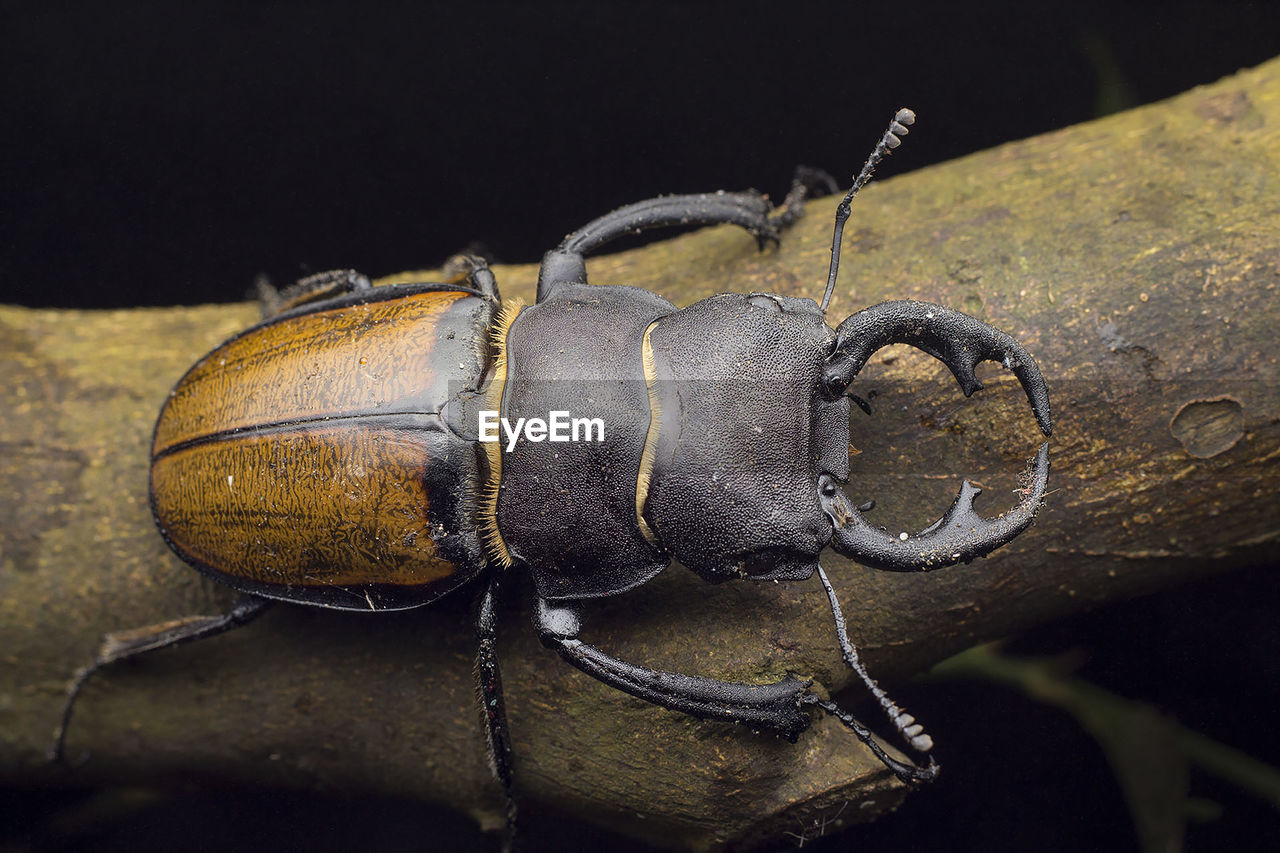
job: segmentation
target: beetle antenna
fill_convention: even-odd
[[[860,741],[902,782],[913,785],[917,785],[931,781],[936,778],[941,769],[933,756],[929,756],[928,763],[923,767],[899,760],[888,754],[873,737],[870,731],[859,723],[857,719],[834,703],[820,698],[815,694],[806,692],[800,696],[801,703],[816,706],[851,730]]]
[[[932,738],[924,732],[923,726],[915,722],[915,718],[898,707],[871,677],[861,662],[856,648],[849,639],[845,621],[836,593],[820,564],[816,572],[828,596],[844,661],[860,678],[877,700],[893,724],[912,747],[919,752],[928,752],[933,746]]]
[[[828,281],[820,307],[824,313],[834,292],[838,269],[843,229],[850,214],[850,202],[856,194],[871,178],[876,167],[892,150],[897,148],[915,121],[915,113],[906,107],[898,110],[886,131],[878,142],[856,177],[852,186],[836,210]]]
[[[846,391],[845,397],[846,396],[862,410],[863,410],[866,415],[871,416],[872,412],[871,407],[868,401],[857,395]]]

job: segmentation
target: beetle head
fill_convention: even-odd
[[[967,396],[982,387],[973,370],[979,361],[994,360],[1013,371],[1028,396],[1041,430],[1047,437],[1052,431],[1047,388],[1034,360],[1013,338],[969,316],[933,304],[913,301],[886,302],[853,314],[840,324],[822,381],[821,394],[830,401],[845,396],[850,383],[874,352],[891,343],[908,343],[946,363]],[[966,480],[951,507],[939,520],[913,536],[903,533],[896,537],[869,525],[839,487],[842,478],[820,475],[818,484],[823,507],[833,526],[832,544],[838,552],[874,567],[899,571],[926,570],[973,559],[986,554],[1015,537],[1031,523],[1048,483],[1047,442],[1038,452],[1021,505],[995,520],[986,520],[975,513],[971,503],[980,491]],[[884,157],[899,146],[916,118],[913,110],[900,109],[835,211],[828,281],[820,306],[825,312],[837,283],[843,228],[850,214],[850,203]]]
[[[1051,432],[1047,390],[1033,358],[1011,337],[966,315],[923,302],[888,302],[856,313],[832,331],[813,301],[757,294],[716,296],[660,320],[651,329],[654,401],[658,424],[652,476],[643,514],[666,551],[711,582],[742,576],[766,581],[808,578],[818,566],[818,555],[827,545],[864,564],[888,570],[926,570],[973,559],[1009,541],[1029,525],[1043,496],[1048,476],[1047,445],[1040,450],[1022,504],[995,520],[982,519],[971,506],[979,490],[966,481],[951,508],[941,519],[913,536],[892,535],[867,523],[840,487],[849,477],[849,383],[876,350],[891,343],[908,343],[942,360],[953,372],[967,396],[982,387],[973,372],[977,361],[996,360],[1012,370],[1022,384],[1043,432]]]
[[[762,294],[717,296],[660,319],[646,332],[646,375],[657,434],[651,429],[640,481],[650,485],[641,518],[675,557],[710,581],[745,576],[760,579],[802,579],[818,569],[818,554],[829,543],[846,556],[880,569],[927,570],[985,555],[1027,528],[1043,498],[1048,476],[1047,443],[1040,448],[1021,505],[993,521],[978,516],[971,505],[979,490],[966,480],[951,508],[936,522],[914,535],[892,535],[868,524],[840,487],[849,476],[849,385],[875,351],[893,342],[911,345],[945,362],[967,396],[982,387],[973,370],[978,362],[993,359],[1013,371],[1025,391],[1044,435],[1052,433],[1047,388],[1034,360],[1013,338],[967,315],[924,302],[886,302],[851,315],[833,332],[823,320],[837,281],[841,241],[853,197],[915,122],[914,112],[899,109],[836,210],[828,280],[821,303]]]

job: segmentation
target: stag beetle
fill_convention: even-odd
[[[793,740],[810,724],[808,705],[840,718],[900,779],[915,783],[934,777],[938,764],[915,765],[890,756],[856,720],[794,676],[759,686],[647,669],[612,657],[580,639],[579,601],[630,591],[677,560],[707,581],[821,579],[844,656],[913,750],[928,754],[933,741],[870,679],[849,639],[836,596],[818,560],[825,546],[880,570],[925,571],[983,556],[1027,529],[1043,497],[1048,477],[1047,443],[1041,446],[1023,502],[996,520],[983,519],[971,507],[978,490],[966,481],[948,512],[917,535],[892,535],[868,523],[839,486],[849,478],[849,385],[875,351],[893,342],[911,344],[947,364],[967,396],[981,388],[973,369],[980,360],[997,360],[1018,377],[1044,434],[1052,432],[1047,388],[1033,358],[1009,335],[948,308],[916,301],[888,302],[857,312],[832,329],[826,323],[850,201],[916,118],[900,110],[836,210],[828,282],[821,302],[759,293],[717,295],[680,310],[647,289],[587,283],[584,257],[620,235],[657,226],[733,223],[765,243],[798,216],[807,185],[798,181],[781,211],[756,191],[663,197],[620,208],[573,232],[541,261],[536,304],[502,303],[493,274],[481,259],[465,259],[449,282],[379,286],[351,271],[322,274],[264,298],[265,321],[225,342],[187,371],[165,402],[153,435],[150,502],[161,535],[182,560],[243,594],[229,612],[105,637],[97,658],[73,679],[54,748],[60,756],[75,697],[92,673],[111,662],[242,626],[275,600],[345,610],[381,611],[420,607],[473,580],[484,579],[474,620],[479,642],[477,673],[495,772],[507,793],[512,828],[511,753],[495,649],[495,600],[508,570],[527,570],[536,590],[535,624],[543,642],[575,667],[636,697],[702,718],[736,722]],[[586,410],[601,440],[541,441],[558,413]],[[484,439],[482,424],[497,417],[528,427],[505,443]]]

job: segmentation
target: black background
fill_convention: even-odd
[[[476,3],[445,9],[426,4],[188,2],[5,6],[1,25],[0,300],[32,306],[113,307],[240,300],[260,272],[279,282],[333,267],[354,267],[373,275],[434,265],[476,240],[502,262],[534,261],[568,231],[614,206],[663,193],[754,187],[781,196],[797,162],[846,174],[855,170],[897,106],[912,106],[921,118],[907,145],[881,173],[889,175],[1166,97],[1280,53],[1280,18],[1273,3],[1116,5],[1107,3],[735,4]],[[1135,846],[1121,794],[1096,744],[1064,715],[991,688],[931,684],[903,690],[900,697],[947,747],[948,775],[878,825],[826,841],[827,849],[1129,849]],[[1195,728],[1280,765],[1272,717],[1279,706],[1274,582],[1261,569],[1054,625],[1023,641],[1027,651],[1087,650],[1091,659],[1082,674],[1124,695],[1152,702]],[[240,792],[193,794],[67,835],[56,817],[85,803],[84,793],[7,792],[0,802],[4,849],[412,849],[474,842],[466,820],[393,803]],[[1196,776],[1195,792],[1223,805],[1221,818],[1190,829],[1191,849],[1276,848],[1280,823],[1270,808],[1210,779]],[[545,849],[619,843],[546,818],[532,828]]]
[[[906,149],[882,172],[892,174],[1089,119],[1106,110],[1156,100],[1260,62],[1280,50],[1280,19],[1267,4],[1116,8],[1111,4],[862,4],[751,3],[618,6],[594,2],[375,5],[376,11],[331,3],[196,3],[32,4],[3,30],[3,141],[0,237],[0,300],[35,306],[121,306],[239,300],[259,272],[285,282],[311,271],[350,266],[374,275],[431,266],[475,240],[504,262],[533,261],[569,231],[612,207],[658,194],[754,187],[780,196],[797,162],[851,174],[899,105],[916,108],[921,120]]]

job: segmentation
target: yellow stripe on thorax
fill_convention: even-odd
[[[499,528],[497,515],[502,473],[502,445],[500,441],[481,442],[489,464],[488,478],[482,490],[480,511],[481,517],[481,533],[493,559],[503,568],[509,567],[514,561]],[[524,306],[524,301],[517,298],[505,301],[493,327],[491,344],[494,355],[494,365],[493,376],[485,395],[485,407],[502,415],[502,403],[507,376],[508,364],[507,338],[511,325]]]
[[[641,514],[649,491],[655,460],[660,427],[660,405],[657,390],[657,380],[656,365],[650,337],[652,330],[656,325],[656,321],[646,328],[642,341],[642,365],[649,400],[650,420],[643,448],[636,484],[635,513],[640,530],[650,544],[658,546],[658,537]]]

